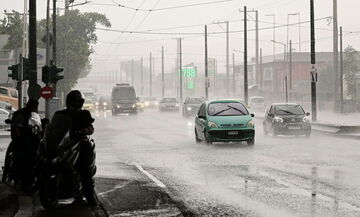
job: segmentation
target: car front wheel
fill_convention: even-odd
[[[206,131],[205,130],[204,135],[205,143],[208,144],[212,144],[212,141],[208,139],[210,138],[207,137]]]
[[[247,141],[248,146],[249,145],[254,145],[255,143],[255,138],[253,138]]]
[[[196,143],[200,143],[201,141],[198,136],[196,129],[195,130],[195,141]]]

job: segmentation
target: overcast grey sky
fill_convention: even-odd
[[[97,12],[105,14],[112,23],[112,29],[121,30],[145,30],[201,24],[209,24],[214,21],[235,20],[230,25],[230,30],[243,30],[243,25],[240,21],[244,16],[238,11],[245,5],[250,9],[259,9],[260,28],[272,27],[272,18],[265,15],[270,14],[275,14],[277,24],[287,24],[287,14],[300,12],[302,21],[309,21],[309,0],[235,0],[221,3],[167,10],[148,12],[137,12],[116,6],[103,6],[91,4],[76,7],[84,12]],[[132,58],[136,59],[142,56],[148,56],[151,50],[155,57],[159,57],[161,46],[165,46],[166,58],[170,63],[165,66],[170,68],[176,53],[176,43],[174,39],[178,35],[158,35],[124,34],[113,32],[107,32],[98,30],[99,41],[95,48],[94,63],[101,61],[115,62]],[[360,49],[360,33],[349,33],[360,31],[359,14],[360,0],[338,0],[339,23],[344,29],[344,45],[353,45],[356,49]],[[212,2],[217,0],[116,0],[121,4],[132,7],[137,8],[141,5],[141,9],[155,9],[199,3]],[[203,62],[204,39],[202,35],[190,37],[186,35],[183,44],[184,62]],[[317,51],[332,51],[332,22],[328,20],[316,21]],[[221,64],[225,64],[225,34],[220,34],[209,37],[209,56],[216,57]],[[332,0],[315,0],[316,19],[332,16]],[[269,29],[260,31],[260,45],[263,49],[264,55],[272,55],[272,47],[273,29]],[[0,0],[0,16],[4,16],[3,10],[23,10],[23,0]],[[301,24],[302,51],[309,51],[309,23]],[[232,33],[230,41],[230,49],[243,50],[243,33]],[[154,32],[196,32],[200,33],[204,31],[204,27],[200,26],[167,30],[154,30]],[[299,36],[298,26],[290,27],[289,37],[294,43],[294,48],[299,51],[298,40]],[[276,40],[286,43],[286,27],[276,29]],[[38,18],[44,17],[46,0],[38,0]],[[249,55],[254,55],[254,32],[249,32]],[[208,25],[208,32],[214,32],[223,31],[219,25]],[[92,3],[114,4],[113,0],[91,0]],[[298,16],[290,16],[290,23],[298,22]],[[282,52],[283,46],[277,44],[276,49],[278,53]],[[254,29],[254,22],[249,21],[249,29]],[[63,5],[64,1],[58,1],[58,5]],[[249,14],[254,17],[252,13]]]

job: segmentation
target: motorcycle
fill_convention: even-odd
[[[84,140],[75,140],[70,137],[68,131],[57,147],[50,151],[50,144],[46,144],[46,138],[44,138],[40,145],[38,153],[39,167],[39,196],[42,206],[47,209],[55,208],[60,200],[75,198],[75,200],[82,200],[83,196],[82,191],[81,178],[79,173],[78,164],[81,146],[83,142],[90,142],[93,148],[95,145],[92,139],[88,138]]]
[[[11,185],[15,187],[20,183],[23,187],[27,187],[31,186],[33,189],[36,185],[36,181],[35,177],[36,169],[35,164],[32,168],[28,166],[29,160],[28,156],[37,150],[31,150],[30,152],[23,147],[20,146],[24,144],[17,144],[10,142],[6,150],[5,159],[4,163],[3,170],[2,182],[8,185]],[[41,135],[42,131],[42,126],[41,119],[38,113],[32,112],[28,121],[28,126],[30,129],[32,140],[35,143],[40,140]],[[11,119],[7,119],[4,123],[11,124]],[[32,147],[36,149],[38,144],[32,144]],[[25,176],[30,176],[33,177],[29,179]],[[27,170],[30,168],[31,172]],[[25,190],[31,190],[29,189],[22,189]]]

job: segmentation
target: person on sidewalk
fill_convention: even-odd
[[[39,104],[37,100],[31,99],[27,103],[25,107],[20,109],[13,114],[11,122],[11,136],[13,149],[14,157],[14,169],[16,174],[14,175],[19,182],[22,190],[27,193],[31,193],[36,190],[35,181],[35,164],[36,154],[40,140],[39,134],[34,133],[33,129],[29,124],[32,117],[32,113],[37,113]]]
[[[89,141],[85,142],[85,137],[92,134],[94,131],[92,124],[94,121],[89,112],[85,110],[81,110],[85,100],[82,94],[79,90],[74,90],[69,92],[66,98],[66,109],[58,111],[55,113],[49,126],[49,131],[50,135],[45,136],[48,138],[47,144],[51,144],[49,148],[49,153],[54,153],[57,147],[68,132],[70,132],[72,138],[83,140],[80,150],[78,165],[81,181],[83,188],[83,194],[91,207],[95,207],[97,204],[94,188],[94,181],[93,177],[95,174],[96,169],[95,162],[95,152],[93,143]]]

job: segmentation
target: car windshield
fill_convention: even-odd
[[[154,97],[142,97],[141,100],[146,101],[156,101],[156,98]]]
[[[135,99],[136,97],[135,92],[133,88],[125,87],[118,89],[114,92],[114,99]]]
[[[301,115],[305,114],[305,113],[303,109],[300,105],[276,105],[275,108],[275,114],[278,115]]]
[[[190,104],[200,104],[204,102],[204,99],[202,98],[190,98],[188,102]]]
[[[227,103],[220,102],[218,103],[214,102],[216,103],[211,103],[208,107],[208,114],[211,116],[236,116],[247,115],[249,114],[247,110],[244,105],[238,102],[225,102]]]
[[[176,98],[164,98],[159,102],[164,103],[176,103]]]

